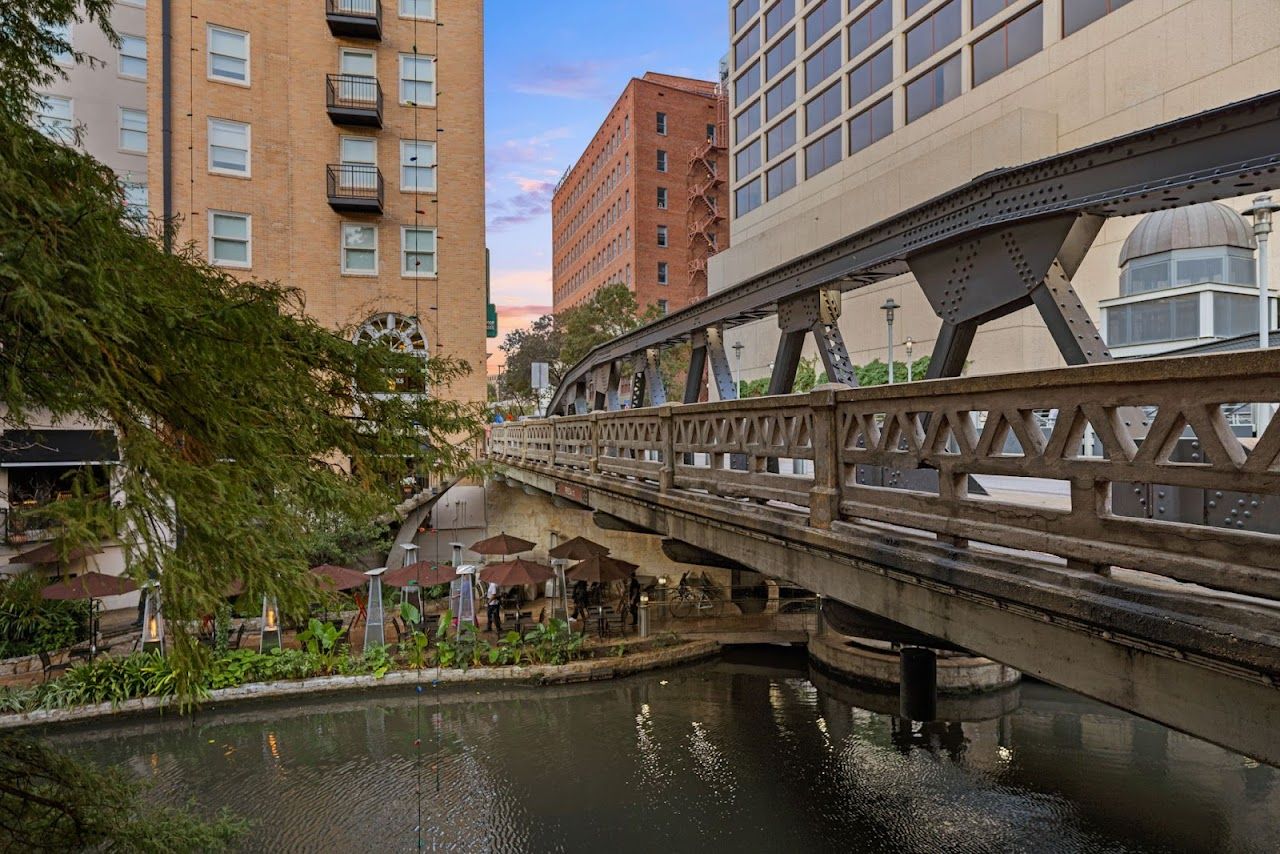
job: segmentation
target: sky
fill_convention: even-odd
[[[727,4],[721,0],[514,0],[488,0],[486,7],[486,112],[488,245],[491,252],[492,299],[499,308],[499,338],[490,342],[489,373],[495,373],[502,362],[498,343],[507,334],[551,309],[551,198],[556,182],[581,154],[630,79],[652,71],[714,80],[721,58],[728,51]]]

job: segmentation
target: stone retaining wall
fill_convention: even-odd
[[[848,643],[853,639],[827,631],[811,635],[808,647],[811,658],[835,673],[884,685],[897,686],[900,680],[899,654],[889,651],[881,652]],[[1021,677],[1019,671],[986,658],[966,655],[940,655],[937,660],[937,686],[939,694],[961,694],[995,690],[1016,684]]]

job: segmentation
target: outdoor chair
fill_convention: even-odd
[[[245,624],[242,622],[233,637],[229,635],[227,645],[227,649],[232,650],[240,648],[241,644],[246,628]]]
[[[43,680],[47,682],[51,674],[59,672],[64,672],[72,666],[70,661],[54,664],[48,651],[40,651],[38,655],[42,665],[43,675]]]

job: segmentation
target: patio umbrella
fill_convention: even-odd
[[[517,558],[511,561],[494,564],[485,567],[482,571],[483,580],[501,587],[510,587],[544,583],[553,577],[553,571],[546,565]]]
[[[427,561],[420,561],[404,566],[398,569],[386,572],[382,577],[383,583],[391,587],[405,587],[416,581],[420,587],[427,587],[450,584],[456,577],[456,568],[449,566],[443,566]]]
[[[102,549],[95,545],[86,545],[78,546],[69,550],[64,559],[60,553],[56,543],[49,542],[24,552],[12,556],[9,560],[9,564],[46,564],[57,563],[68,564],[76,560],[102,553]]]
[[[495,555],[505,556],[512,555],[531,550],[535,547],[535,543],[526,540],[501,533],[502,534],[479,541],[470,546],[469,550],[475,553],[488,556]]]
[[[604,555],[597,555],[580,562],[566,572],[566,577],[574,581],[605,582],[627,580],[639,566],[634,564]]]
[[[345,591],[355,589],[367,583],[368,579],[364,573],[334,565],[325,564],[311,568],[311,572],[320,577],[322,586],[339,591]]]
[[[609,551],[607,547],[580,536],[577,536],[551,549],[548,554],[552,559],[585,560],[592,557],[607,555]]]
[[[45,587],[41,591],[42,598],[50,600],[66,600],[95,599],[132,592],[138,589],[138,585],[127,577],[105,575],[99,572],[87,572],[76,577],[55,583]]]

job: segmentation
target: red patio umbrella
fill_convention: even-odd
[[[416,581],[420,587],[429,587],[448,584],[456,578],[456,568],[451,566],[443,566],[427,561],[419,561],[394,570],[386,572],[382,577],[383,584],[392,587],[405,587]]]
[[[607,547],[580,536],[577,536],[551,549],[548,554],[552,559],[583,560],[593,557],[607,555],[609,551]]]
[[[517,558],[511,561],[488,565],[481,570],[482,581],[504,587],[519,586],[544,583],[554,577],[553,571],[546,565]]]
[[[76,577],[58,582],[45,587],[41,591],[42,598],[50,600],[67,600],[94,599],[123,594],[137,590],[139,586],[127,577],[105,575],[99,572],[87,572]]]
[[[477,554],[486,555],[498,555],[503,556],[512,555],[531,550],[535,547],[535,543],[516,537],[507,535],[505,533],[476,542],[470,546],[469,550]]]
[[[68,564],[76,560],[102,553],[102,549],[95,545],[82,545],[70,549],[64,558],[60,553],[56,543],[50,542],[21,553],[13,555],[9,560],[9,564],[46,564],[57,563]]]
[[[581,561],[566,572],[566,577],[573,581],[604,582],[627,580],[639,566],[608,556],[598,555]]]
[[[367,583],[368,579],[364,573],[334,565],[325,564],[311,568],[311,572],[320,577],[322,586],[339,591],[345,591],[355,589]]]

